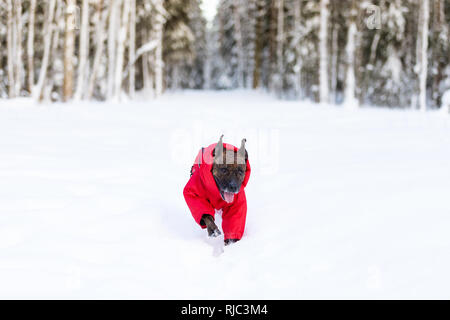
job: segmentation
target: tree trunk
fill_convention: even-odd
[[[136,30],[136,0],[130,0],[131,2],[130,22],[129,39],[129,62],[131,63],[130,67],[129,76],[129,95],[132,100],[135,95],[135,57],[136,53],[135,52]]]
[[[156,7],[157,15],[155,19],[155,33],[157,44],[155,51],[155,96],[158,97],[162,94],[163,90],[163,71],[164,66],[163,57],[163,29],[165,21],[165,12],[163,4],[163,0],[157,0]]]
[[[114,93],[114,80],[116,60],[116,52],[117,38],[116,40],[117,32],[117,22],[118,8],[121,0],[110,0],[109,4],[110,6],[109,28],[108,31],[108,70],[107,93],[107,99],[111,99]]]
[[[30,0],[29,18],[28,27],[27,50],[27,61],[28,69],[27,84],[28,90],[31,96],[33,95],[34,77],[34,31],[36,4],[36,0]]]
[[[255,43],[254,48],[255,46],[254,58],[253,83],[252,87],[255,89],[259,88],[261,84],[261,76],[262,60],[263,38],[264,37],[263,32],[263,21],[264,17],[263,17],[261,12],[263,8],[259,0],[256,5],[256,16],[255,35],[254,39]]]
[[[120,101],[122,88],[122,83],[123,67],[125,46],[128,27],[129,23],[130,7],[130,0],[125,0],[123,5],[122,14],[121,25],[119,33],[117,48],[116,62],[115,75],[115,89],[114,98],[116,101]]]
[[[23,68],[22,57],[22,23],[21,19],[22,15],[22,5],[21,0],[15,0],[15,17],[14,21],[15,27],[15,38],[16,42],[15,47],[16,51],[15,52],[15,62],[14,60],[15,68],[15,96],[20,96],[20,92],[22,87]]]
[[[9,98],[15,98],[15,90],[14,69],[14,46],[15,42],[13,42],[13,5],[12,0],[7,0],[7,54],[8,76],[8,94]]]
[[[233,12],[234,26],[235,30],[234,32],[237,49],[237,72],[236,70],[237,78],[237,84],[239,88],[244,88],[244,56],[242,38],[242,31],[240,11],[240,5],[239,0],[234,0],[233,2],[234,8]]]
[[[419,31],[418,40],[420,40],[419,59],[419,107],[421,111],[426,111],[427,107],[426,94],[427,79],[428,65],[428,58],[427,54],[428,50],[429,16],[429,0],[422,0],[421,3],[422,4],[421,11],[421,17],[419,21]]]
[[[82,96],[85,91],[86,78],[86,74],[88,63],[89,39],[89,0],[83,0],[82,5],[82,14],[80,34],[79,47],[79,55],[78,74],[76,90],[74,100],[81,100]]]
[[[441,47],[448,47],[443,44],[443,40],[440,39],[443,34],[448,35],[449,30],[446,21],[445,15],[444,0],[434,0],[434,6],[433,13],[434,11],[433,24],[433,39],[434,39],[432,51],[432,57],[433,65],[430,67],[435,70],[435,74],[433,78],[432,85],[432,98],[435,106],[441,106],[441,91],[440,89],[442,81],[444,77],[446,64],[443,60],[442,55],[444,55],[446,50]]]
[[[320,7],[320,21],[319,44],[320,57],[319,78],[319,85],[320,93],[319,95],[320,103],[329,103],[329,95],[328,72],[328,20],[329,12],[328,8],[329,0],[321,0]]]
[[[49,0],[48,9],[45,22],[44,31],[44,50],[41,67],[39,75],[38,84],[37,82],[36,90],[34,90],[35,95],[35,99],[41,101],[43,98],[44,90],[43,92],[48,69],[50,52],[51,48],[53,27],[53,23],[55,11],[56,0]]]
[[[63,95],[63,100],[67,101],[71,99],[73,94],[73,82],[74,70],[73,59],[75,44],[75,31],[74,33],[75,26],[76,0],[66,0],[65,25],[64,48],[64,72]]]
[[[65,29],[59,26],[64,26],[64,7],[60,1],[57,4],[55,15],[55,20],[57,25],[52,35],[53,38],[51,48],[50,58],[53,59],[57,58],[59,46],[60,29],[61,30]],[[52,101],[52,97],[51,95],[55,81],[55,75],[60,72],[54,68],[50,67],[49,69],[50,75],[48,79],[44,85],[43,94],[43,101]]]
[[[336,22],[334,25],[332,36],[332,49],[331,56],[332,54],[331,76],[331,83],[332,99],[332,103],[336,103],[337,101],[337,93],[338,71],[338,61],[339,49],[338,42],[339,26]]]
[[[87,94],[86,98],[90,100],[93,95],[95,88],[98,71],[100,67],[102,54],[104,49],[104,44],[106,36],[105,35],[105,27],[106,21],[110,12],[111,6],[108,6],[108,12],[105,14],[103,14],[103,0],[99,0],[97,4],[97,14],[96,29],[96,47],[92,69],[91,75],[89,81]]]
[[[295,52],[296,56],[295,77],[295,90],[297,98],[302,96],[301,80],[302,68],[303,61],[302,63],[302,55],[300,50],[301,48],[300,44],[301,20],[301,11],[302,13],[301,1],[294,1],[294,26],[296,41],[295,40],[296,48]]]
[[[276,92],[277,90],[277,95],[281,96],[283,88],[284,61],[283,51],[284,45],[284,37],[285,39],[284,30],[284,0],[278,0],[277,3],[278,8],[277,9],[277,49],[276,53],[277,59],[277,68],[276,72],[278,76],[275,84]]]
[[[356,2],[357,1],[353,0],[350,24],[348,30],[346,49],[347,63],[346,83],[345,88],[345,105],[350,108],[357,108],[359,105],[358,101],[356,98],[356,87],[355,64],[356,39],[357,33],[356,18],[357,12],[356,6]]]

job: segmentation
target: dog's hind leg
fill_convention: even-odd
[[[228,239],[224,240],[225,247],[226,246],[227,246],[231,244],[235,243],[240,240],[238,239]]]

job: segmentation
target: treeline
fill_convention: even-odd
[[[203,88],[203,70],[206,42],[206,21],[202,15],[198,0],[48,0],[44,1],[30,0],[1,0],[0,6],[0,97],[9,98],[31,96],[40,101],[62,101],[87,99],[110,100],[120,100],[124,93],[133,99],[136,90],[143,90],[149,98],[161,95],[165,88],[178,87]]]
[[[436,108],[440,106],[444,92],[450,88],[450,1],[442,0],[220,0],[217,15],[209,29],[200,9],[200,0],[2,0],[0,6],[0,98],[31,96],[40,101],[66,101],[74,99],[120,100],[123,95],[133,98],[139,89],[148,97],[157,97],[167,89],[189,88],[198,89],[222,89],[243,88],[264,89],[283,99],[305,99],[356,106],[364,104],[395,107]]]
[[[294,99],[309,99],[322,102],[341,103],[352,106],[363,104],[420,108],[440,106],[442,96],[445,90],[450,88],[450,48],[449,37],[450,15],[450,0],[318,0],[314,1],[294,0],[221,0],[211,37],[212,51],[212,88],[265,88],[283,98]]]

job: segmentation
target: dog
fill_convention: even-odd
[[[214,221],[215,210],[222,210],[222,229],[224,233],[225,246],[238,241],[242,238],[244,232],[247,210],[247,203],[244,189],[248,182],[251,170],[248,158],[248,153],[245,148],[246,139],[242,140],[241,145],[239,149],[229,144],[223,143],[223,134],[218,142],[200,150],[191,169],[191,176],[183,191],[184,197],[194,219],[201,228],[206,229],[209,237],[218,237],[221,233]]]

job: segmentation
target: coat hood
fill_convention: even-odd
[[[196,158],[192,169],[192,173],[198,170],[200,170],[199,174],[203,185],[208,191],[215,198],[222,200],[222,198],[211,171],[212,171],[212,167],[214,158],[213,156],[213,152],[217,143],[214,143],[206,148],[202,148],[199,152]],[[246,172],[239,194],[243,191],[248,182],[250,176],[251,170],[250,164],[248,158],[246,161]],[[230,144],[223,143],[224,148],[228,150],[238,151],[238,148]]]

